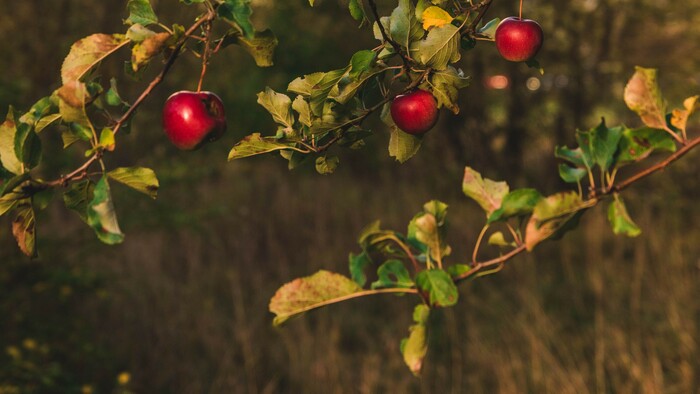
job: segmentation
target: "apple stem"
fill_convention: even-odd
[[[520,0],[519,15],[519,19],[522,20],[522,14],[523,0]]]
[[[212,22],[210,21],[205,24],[205,32],[206,36],[204,44],[204,47],[202,55],[202,69],[197,88],[197,93],[201,92],[204,77],[206,73],[209,59],[210,51],[210,46],[211,34],[212,30],[211,28]]]

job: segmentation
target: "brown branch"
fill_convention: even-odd
[[[619,192],[630,186],[632,184],[654,173],[663,169],[686,154],[695,147],[700,144],[700,137],[690,140],[677,151],[659,163],[642,171],[611,187],[609,192],[604,194],[610,194],[615,192]]]
[[[467,28],[467,31],[474,32],[478,24],[483,18],[491,5],[493,0],[485,0],[478,4],[473,8],[479,9],[478,13],[474,20],[471,22]]]
[[[582,205],[587,209],[596,205],[603,200],[598,197],[609,195],[620,192],[635,183],[647,177],[656,172],[663,170],[671,164],[685,155],[700,144],[700,136],[690,140],[685,144],[676,152],[672,154],[662,161],[633,175],[621,182],[612,186],[608,189],[597,196],[585,201]],[[473,264],[469,271],[455,278],[453,282],[457,283],[473,277],[477,274],[485,269],[503,264],[525,251],[526,251],[526,245],[522,244],[517,247],[506,254],[490,260]]]
[[[355,125],[361,124],[368,116],[380,109],[387,103],[391,101],[396,97],[402,94],[404,94],[417,87],[432,70],[431,68],[427,68],[416,80],[413,81],[403,89],[397,93],[388,95],[375,105],[366,110],[366,112],[360,116],[333,128],[326,132],[329,133],[336,131],[340,132],[328,142],[314,149],[314,153],[320,153],[325,151],[342,138],[346,130]]]
[[[117,120],[113,127],[113,133],[116,134],[125,123],[132,117],[136,110],[143,102],[162,81],[178,57],[183,46],[190,37],[202,24],[210,22],[214,19],[215,13],[210,11],[205,16],[198,20],[187,30],[182,38],[166,61],[161,71],[149,84],[146,88],[123,115]],[[82,179],[87,176],[87,172],[90,166],[101,159],[103,152],[99,149],[85,162],[82,165],[71,172],[55,180],[42,183],[46,188],[62,186],[63,187],[67,186],[70,182]]]
[[[387,42],[393,47],[395,51],[401,58],[403,62],[405,68],[407,71],[410,67],[410,63],[408,58],[406,54],[404,54],[401,45],[387,35],[385,28],[381,22],[381,19],[378,12],[376,2],[373,0],[368,0],[370,7],[379,29],[383,39]]]

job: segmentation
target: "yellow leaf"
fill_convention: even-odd
[[[422,16],[423,22],[423,26],[424,30],[428,30],[433,27],[439,27],[452,22],[453,18],[450,14],[441,8],[436,6],[430,6],[424,10]]]

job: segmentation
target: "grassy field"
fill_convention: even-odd
[[[355,236],[364,225],[379,217],[387,227],[401,229],[424,201],[435,196],[450,204],[450,236],[454,263],[467,261],[483,214],[459,192],[459,176],[436,177],[420,165],[421,157],[402,168],[379,158],[380,168],[349,168],[332,177],[310,176],[300,172],[288,173],[281,161],[270,160],[224,166],[222,172],[198,173],[204,180],[192,185],[181,177],[165,178],[159,202],[144,202],[127,190],[117,196],[119,211],[133,210],[122,225],[129,236],[124,246],[104,247],[68,213],[57,209],[46,216],[54,232],[38,265],[92,272],[101,279],[98,291],[66,295],[63,312],[48,323],[70,326],[74,320],[87,327],[86,338],[109,353],[103,373],[127,371],[132,377],[128,387],[139,393],[259,393],[501,392],[566,393],[599,392],[691,393],[697,390],[700,370],[697,345],[700,319],[700,231],[695,224],[699,211],[692,198],[692,189],[679,186],[694,175],[692,163],[683,164],[639,185],[628,196],[631,212],[645,232],[637,240],[612,236],[602,208],[586,214],[581,226],[560,242],[546,243],[532,254],[511,261],[501,273],[462,285],[459,306],[437,313],[431,323],[431,348],[422,380],[410,376],[401,359],[397,343],[407,332],[414,298],[390,296],[359,300],[311,313],[280,328],[273,328],[266,303],[280,284],[322,268],[347,273],[347,252],[356,251]],[[12,243],[3,232],[2,249],[6,255]],[[28,310],[32,319],[41,319],[41,311]],[[21,342],[23,333],[15,331],[10,339]],[[85,384],[94,384],[95,376],[84,376]],[[68,292],[63,286],[43,291]],[[62,343],[49,335],[47,340]]]

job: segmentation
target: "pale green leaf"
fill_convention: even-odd
[[[531,251],[536,245],[545,240],[564,228],[569,221],[577,217],[581,212],[595,204],[595,201],[584,202],[578,193],[572,191],[555,194],[542,199],[538,202],[528,223],[526,229],[525,243],[528,251]]]
[[[239,44],[252,56],[257,66],[262,67],[269,67],[273,65],[273,58],[274,52],[278,44],[278,39],[270,29],[267,29],[261,32],[254,32],[253,38],[249,38],[246,36],[236,36],[237,42]]]
[[[381,116],[382,121],[390,128],[389,155],[401,163],[403,163],[415,155],[419,150],[422,143],[422,137],[405,133],[396,126],[390,114],[390,104],[388,103],[383,108]]]
[[[10,107],[7,114],[6,119],[0,126],[0,161],[6,170],[14,174],[21,174],[23,171],[23,167],[21,162],[15,152],[15,138],[17,130],[15,120],[14,109]]]
[[[145,194],[154,199],[156,198],[159,187],[159,182],[154,171],[152,169],[141,167],[119,167],[107,173],[110,178],[144,194]]]
[[[462,187],[464,194],[478,203],[488,216],[500,207],[503,199],[509,192],[509,187],[506,182],[498,182],[488,179],[482,178],[481,174],[469,167],[466,167]]]
[[[272,116],[274,121],[290,129],[293,129],[294,117],[291,106],[292,102],[287,95],[276,92],[267,86],[265,90],[266,91],[258,93],[258,104],[262,105]]]
[[[431,91],[433,95],[436,99],[438,104],[438,108],[445,107],[451,110],[454,114],[458,114],[460,109],[457,104],[458,94],[459,90],[468,87],[470,82],[469,77],[464,76],[462,70],[456,68],[449,66],[444,70],[433,73],[430,79]]]
[[[293,147],[294,145],[290,143],[280,142],[276,139],[271,137],[263,137],[258,133],[254,133],[244,138],[233,147],[228,156],[228,160],[233,160],[281,150],[289,149]]]
[[[431,67],[436,70],[443,70],[447,68],[448,64],[458,62],[461,57],[459,49],[460,47],[460,37],[459,28],[450,24],[431,29],[427,36],[424,40],[416,41],[411,45],[411,56],[425,66]]]
[[[315,164],[316,171],[320,174],[325,175],[332,174],[338,166],[339,162],[339,158],[336,156],[326,157],[328,156],[321,156],[316,159]]]
[[[269,310],[276,315],[274,319],[274,324],[279,325],[298,314],[336,302],[342,301],[348,296],[361,291],[361,287],[353,280],[337,273],[322,270],[310,276],[296,279],[282,286],[270,301]]]
[[[413,315],[415,324],[409,328],[409,337],[401,341],[400,349],[405,363],[415,376],[419,376],[422,369],[424,359],[427,354],[428,349],[427,330],[427,326],[430,310],[426,305],[420,304],[415,307]]]
[[[620,196],[616,194],[613,201],[610,203],[608,211],[608,219],[612,227],[613,231],[616,235],[623,234],[629,237],[636,237],[641,234],[641,230],[634,222],[631,218],[628,212],[624,202]]]
[[[112,199],[110,187],[106,176],[103,176],[97,183],[94,189],[93,198],[87,206],[87,222],[94,230],[99,239],[103,242],[111,245],[121,243],[124,238],[118,223]]]

